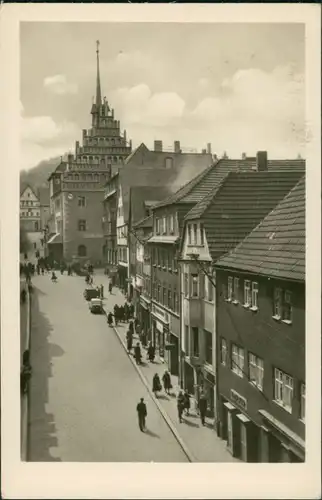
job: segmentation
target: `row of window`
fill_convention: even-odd
[[[243,306],[254,310],[258,310],[258,294],[259,290],[258,283],[250,280],[244,280],[243,287],[243,297],[241,296],[240,285],[240,279],[237,277],[228,276],[228,280],[227,293],[224,294],[226,300],[235,304],[242,302]],[[288,322],[292,322],[292,309],[291,292],[277,287],[274,288],[273,308],[273,317]]]
[[[214,288],[213,284],[209,278],[205,276],[201,276],[196,273],[189,274],[185,272],[183,280],[183,287],[184,297],[203,298],[207,300],[212,302],[214,299]]]
[[[83,163],[95,161],[97,163],[102,162],[100,163],[105,163],[105,159],[98,156],[96,156],[88,155],[90,156],[84,155],[77,157],[78,162],[79,160]],[[107,162],[110,163],[123,163],[124,159],[123,156],[108,156],[107,158]]]
[[[127,238],[128,234],[128,229],[127,225],[123,225],[125,226],[117,227],[117,238],[119,239],[123,238]]]
[[[245,370],[245,361],[244,348],[232,343],[230,355],[230,368],[235,374],[242,378],[246,376],[251,384],[255,386],[261,391],[263,391],[264,381],[264,360],[252,353],[248,352],[248,366]],[[274,401],[292,414],[294,381],[291,376],[283,372],[279,368],[274,368]],[[228,366],[228,349],[226,339],[220,338],[220,361],[223,366]],[[300,418],[305,421],[305,384],[300,383]]]
[[[164,235],[168,234],[173,235],[177,232],[178,228],[177,227],[177,222],[176,218],[172,213],[171,215],[160,217],[155,219],[155,234],[158,235]]]
[[[121,145],[126,144],[125,141],[125,139],[121,138],[111,138],[103,137],[95,138],[87,137],[86,144],[84,145],[97,145],[100,143],[104,143]]]
[[[74,173],[65,173],[63,178],[65,182],[66,180],[71,181],[90,181],[99,182],[101,178],[103,180],[107,180],[108,178],[108,174],[104,175],[105,174],[101,174],[93,173],[95,174],[87,173],[80,173],[82,174]]]
[[[118,253],[118,260],[123,262],[127,262],[128,261],[127,254],[127,247],[118,247],[117,251]]]
[[[173,251],[160,248],[154,248],[153,251],[153,265],[161,268],[165,270],[168,270],[176,272],[178,269],[177,260],[175,256],[175,252]],[[144,255],[148,256],[148,254]]]
[[[20,203],[21,206],[39,206],[39,201],[33,201],[25,200],[21,200]]]
[[[28,211],[21,211],[20,214],[20,216],[25,217],[38,217],[40,216],[40,212],[38,210],[37,212],[33,211],[34,212]]]
[[[204,246],[204,225],[200,223],[194,223],[192,224],[188,224],[188,245]]]
[[[162,283],[158,281],[154,281],[152,285],[152,295],[153,299],[162,305],[168,308],[176,313],[179,313],[179,296],[176,288],[172,289],[167,283],[160,284]]]

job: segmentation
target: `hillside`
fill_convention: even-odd
[[[27,171],[25,170],[21,171],[20,176],[20,184],[29,184],[35,188],[45,186],[47,186],[47,182],[50,175],[55,169],[60,162],[60,157],[56,157],[40,162],[38,165]]]

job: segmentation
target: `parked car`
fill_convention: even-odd
[[[100,291],[95,288],[86,288],[83,294],[85,299],[88,301],[89,301],[94,298],[99,298],[100,296]]]
[[[102,300],[98,298],[92,298],[89,303],[89,308],[91,313],[96,314],[102,314],[103,312]]]

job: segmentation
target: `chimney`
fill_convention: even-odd
[[[163,146],[162,141],[158,140],[155,140],[154,143],[154,151],[157,152],[162,152],[163,150]]]
[[[206,154],[207,152],[207,150],[206,149],[202,149],[202,154]]]
[[[211,144],[212,143],[208,143],[207,146],[207,154],[211,154],[212,153],[211,149],[212,151]]]
[[[180,141],[174,141],[174,152],[177,153],[181,153],[180,145]]]
[[[256,169],[258,172],[263,171],[267,171],[267,152],[265,151],[258,151],[256,155]]]
[[[226,151],[224,151],[222,158],[224,159],[228,159],[228,156]]]
[[[244,161],[247,157],[247,155],[244,151],[242,154],[242,158]]]

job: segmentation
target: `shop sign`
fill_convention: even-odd
[[[169,323],[169,314],[157,306],[153,304],[152,307],[152,313],[156,316],[160,318],[163,322],[168,323]]]
[[[247,400],[237,392],[235,390],[231,389],[231,400],[241,408],[244,410],[247,410]]]

